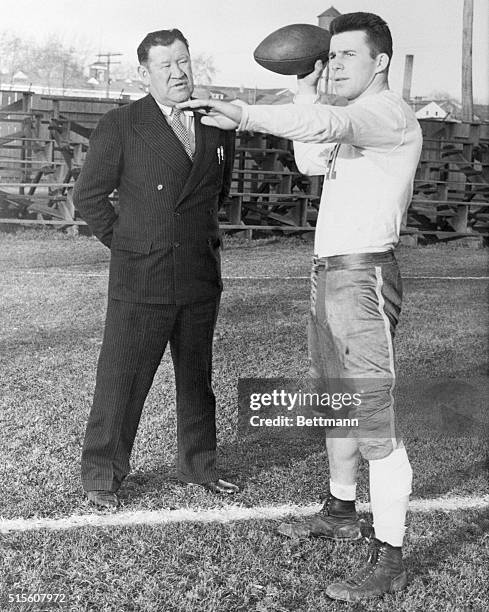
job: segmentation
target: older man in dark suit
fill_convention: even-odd
[[[168,342],[171,348],[176,384],[178,457],[177,476],[183,482],[199,484],[216,493],[235,493],[239,488],[219,478],[216,465],[215,399],[211,385],[212,341],[222,287],[220,272],[220,244],[217,216],[219,205],[229,192],[235,141],[224,131],[201,124],[199,115],[175,110],[175,104],[187,100],[194,89],[188,42],[178,29],[153,32],[147,35],[138,48],[139,74],[149,93],[146,97],[104,115],[91,137],[88,154],[74,192],[75,205],[94,233],[111,251],[108,304],[104,338],[98,365],[95,395],[87,426],[82,455],[82,483],[90,501],[99,507],[118,507],[117,491],[130,469],[129,460],[144,403]],[[115,189],[119,193],[119,214],[115,211],[108,197]]]

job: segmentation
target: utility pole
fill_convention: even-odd
[[[463,13],[462,69],[462,121],[473,122],[473,95],[472,72],[472,41],[473,19],[473,0],[464,0]]]
[[[65,57],[63,60],[62,85],[62,92],[63,96],[65,92],[66,74],[66,66],[67,62]]]
[[[118,61],[112,61],[111,58],[115,56],[122,56],[122,53],[116,53],[109,52],[105,53],[98,53],[98,60],[100,63],[101,58],[105,58],[105,63],[107,68],[106,79],[106,96],[108,99],[109,95],[110,85],[111,81],[110,76],[110,69],[111,65],[116,64],[122,63]]]

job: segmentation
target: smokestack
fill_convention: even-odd
[[[331,7],[318,16],[318,26],[329,31],[329,27],[331,23],[335,18],[341,14],[333,5]],[[329,93],[329,64],[324,71],[319,84],[319,91],[321,94],[325,94]]]
[[[411,96],[412,77],[413,71],[413,65],[414,55],[406,55],[405,59],[404,78],[402,95],[403,99],[408,103],[410,102]]]
[[[464,0],[463,13],[462,72],[462,120],[469,122],[473,121],[473,94],[472,71],[472,47],[473,43],[472,39],[473,29],[473,0]]]

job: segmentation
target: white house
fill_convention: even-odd
[[[424,106],[419,109],[415,114],[418,119],[429,118],[445,119],[449,113],[443,109],[440,105],[433,101],[431,101]]]

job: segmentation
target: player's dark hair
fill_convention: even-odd
[[[354,12],[341,15],[335,18],[331,23],[329,28],[331,35],[338,34],[349,31],[361,31],[365,32],[371,55],[374,59],[380,53],[386,53],[391,60],[392,56],[392,38],[391,33],[387,24],[384,20],[375,14],[364,12]]]
[[[161,30],[153,32],[147,34],[138,47],[137,50],[138,59],[140,64],[147,63],[149,51],[153,46],[169,46],[178,39],[185,44],[188,51],[189,49],[189,45],[187,40],[179,29],[171,29],[169,30]]]

